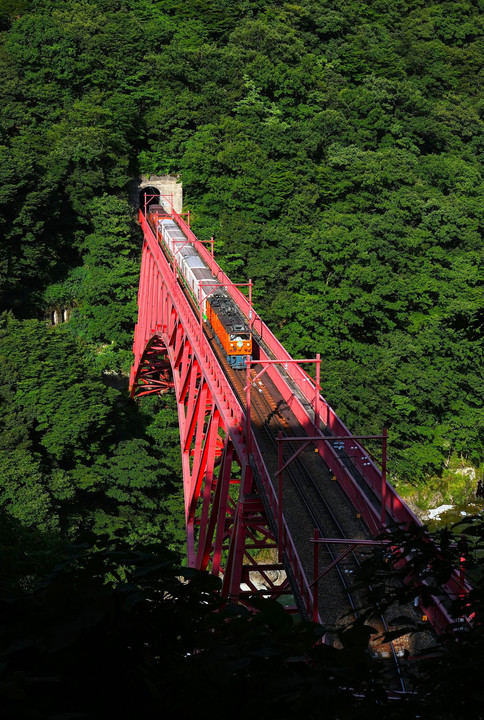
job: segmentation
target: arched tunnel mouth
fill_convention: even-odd
[[[139,193],[139,206],[141,210],[148,209],[151,205],[160,203],[160,191],[156,188],[152,186],[148,186],[141,189]]]

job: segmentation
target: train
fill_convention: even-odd
[[[203,320],[212,328],[215,338],[223,352],[228,364],[235,369],[245,368],[246,356],[252,357],[252,333],[247,320],[225,288],[221,286],[195,248],[179,227],[160,205],[151,205],[149,209],[149,221],[153,228],[158,230],[158,236],[168,259],[177,266],[185,288],[194,306],[202,311]]]

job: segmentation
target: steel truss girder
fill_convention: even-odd
[[[201,338],[198,322],[158,244],[153,243],[146,226],[138,299],[139,312],[133,349],[136,358],[131,373],[131,395],[135,398],[150,394],[173,391],[176,397],[180,430],[188,562],[193,566],[222,577],[224,597],[242,598],[256,589],[254,574],[258,572],[259,584],[263,582],[267,595],[279,596],[287,587],[275,585],[272,573],[283,568],[281,564],[257,560],[261,550],[275,552],[277,545],[253,480],[253,473],[247,461],[244,414],[210,348]]]
[[[144,239],[138,299],[139,313],[133,348],[135,359],[131,372],[130,385],[133,397],[173,390],[177,399],[182,452],[189,562],[193,565],[223,576],[224,596],[241,597],[241,584],[250,590],[255,588],[254,572],[258,572],[270,594],[279,595],[284,589],[274,585],[268,573],[280,567],[261,563],[254,553],[262,548],[275,548],[273,533],[277,533],[300,609],[307,616],[311,616],[314,605],[313,593],[285,520],[281,517],[277,494],[261,453],[252,435],[250,465],[247,456],[245,416],[210,348],[203,338],[199,323],[177,283],[176,273],[167,261],[153,232],[140,211]],[[357,453],[350,456],[367,487],[380,498],[381,472],[323,398],[319,396],[319,389],[289,355],[258,316],[254,316],[252,326],[276,361],[260,345],[260,361],[271,363],[287,362],[284,373],[292,379],[290,383],[270,364],[268,375],[308,435],[322,435],[317,449],[372,532],[379,531],[381,522],[365,488],[360,486],[320,429],[320,420],[337,437],[345,437]],[[174,211],[172,216],[219,280],[227,285],[227,290],[245,314],[253,312],[250,303],[234,286],[180,217]],[[388,513],[395,522],[420,525],[419,521],[392,488],[388,487],[382,501],[381,517]],[[436,612],[429,608],[432,624],[441,632],[449,623],[444,606]],[[450,597],[471,589],[454,574],[445,587]],[[308,413],[306,405],[314,407],[314,418]],[[260,503],[262,497],[267,515]],[[255,485],[252,467],[257,480]]]

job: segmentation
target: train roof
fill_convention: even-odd
[[[194,255],[190,256],[187,256],[183,258],[188,267],[192,269],[207,269],[207,267],[198,255]]]
[[[216,313],[226,332],[231,333],[249,333],[250,329],[246,320],[232,298],[226,292],[216,292],[206,299]]]

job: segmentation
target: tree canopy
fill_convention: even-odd
[[[479,620],[468,643],[448,642],[445,658],[433,665],[416,705],[383,703],[378,676],[361,643],[341,654],[316,644],[321,628],[293,624],[277,604],[261,605],[259,616],[249,618],[242,608],[224,607],[212,580],[177,567],[185,544],[176,408],[172,396],[145,398],[138,408],[126,398],[142,239],[128,200],[128,182],[142,174],[175,174],[181,178],[194,229],[202,240],[214,235],[217,259],[235,283],[253,279],[255,307],[294,357],[323,356],[323,394],[354,433],[390,433],[389,469],[394,479],[420,484],[456,465],[481,473],[484,457],[482,235],[483,205],[483,16],[477,0],[373,0],[300,0],[296,3],[263,0],[0,0],[0,464],[0,542],[3,627],[2,684],[7,714],[35,717],[122,716],[158,711],[161,697],[172,714],[215,710],[211,679],[216,668],[218,707],[240,698],[240,714],[252,710],[255,697],[266,717],[319,716],[322,704],[333,717],[407,717],[411,714],[457,720],[482,711],[472,690],[460,703],[466,676],[479,688],[481,600],[479,589],[471,599]],[[68,309],[70,321],[49,328],[43,316],[56,308]],[[55,553],[67,543],[76,544],[49,577],[43,576]],[[476,556],[482,553],[480,525],[474,532]],[[195,690],[191,699],[184,693],[188,674]],[[168,562],[161,549],[167,545],[175,557]],[[78,545],[88,535],[91,551]],[[149,554],[138,548],[154,542]]]
[[[375,432],[388,425],[391,435],[394,475],[414,482],[439,473],[454,459],[478,467],[483,460],[483,427],[481,390],[483,298],[482,287],[482,16],[476,2],[380,2],[372,3],[303,0],[298,4],[255,0],[233,3],[90,0],[82,3],[19,0],[2,3],[0,151],[1,155],[0,222],[4,236],[0,263],[2,304],[24,318],[37,314],[39,306],[64,299],[74,304],[73,329],[90,344],[114,345],[105,362],[127,366],[139,252],[127,223],[126,182],[137,173],[176,173],[181,177],[196,233],[215,236],[219,260],[235,281],[253,279],[258,310],[295,356],[324,354],[324,394],[354,432]]]
[[[253,278],[256,307],[294,356],[323,355],[323,393],[354,432],[379,432],[384,424],[390,429],[392,475],[415,483],[440,472],[453,461],[479,468],[483,460],[482,345],[482,15],[476,2],[343,2],[304,0],[296,4],[257,0],[213,4],[203,0],[90,0],[86,2],[6,0],[0,4],[0,233],[0,304],[9,314],[2,322],[2,506],[11,519],[47,538],[72,538],[80,528],[157,534],[177,483],[176,416],[168,400],[147,400],[137,412],[112,385],[129,366],[132,329],[135,320],[140,238],[126,199],[128,180],[140,173],[180,174],[196,233],[215,236],[219,261],[235,281]],[[47,331],[41,320],[47,308],[68,306],[73,314],[68,324]]]
[[[170,717],[202,716],[229,711],[234,718],[243,718],[257,710],[267,718],[290,718],[301,712],[310,719],[323,716],[340,720],[380,719],[401,720],[417,716],[423,720],[462,720],[482,718],[482,549],[484,530],[481,518],[473,517],[440,534],[437,547],[424,538],[420,528],[395,531],[388,539],[388,546],[368,555],[359,572],[358,585],[367,589],[370,608],[361,608],[360,618],[340,628],[340,648],[320,643],[326,628],[291,615],[278,602],[255,596],[249,599],[249,607],[221,599],[219,578],[177,565],[175,556],[159,546],[131,549],[126,543],[99,537],[57,553],[55,566],[36,585],[0,592],[2,660],[0,708],[7,717],[49,718],[53,716],[103,718],[152,717],[162,713]],[[407,693],[398,697],[388,691],[385,667],[368,652],[368,638],[377,634],[371,619],[382,607],[391,605],[397,614],[401,605],[430,587],[420,584],[405,587],[399,580],[409,570],[400,563],[402,552],[428,583],[430,571],[435,583],[447,579],[453,564],[465,555],[465,568],[477,582],[474,591],[465,598],[456,598],[452,611],[457,619],[463,610],[473,619],[471,624],[459,624],[441,638],[443,644],[425,649],[419,657],[403,657]],[[401,628],[378,637],[376,642],[424,630],[426,624],[412,623],[407,616],[393,621]]]

